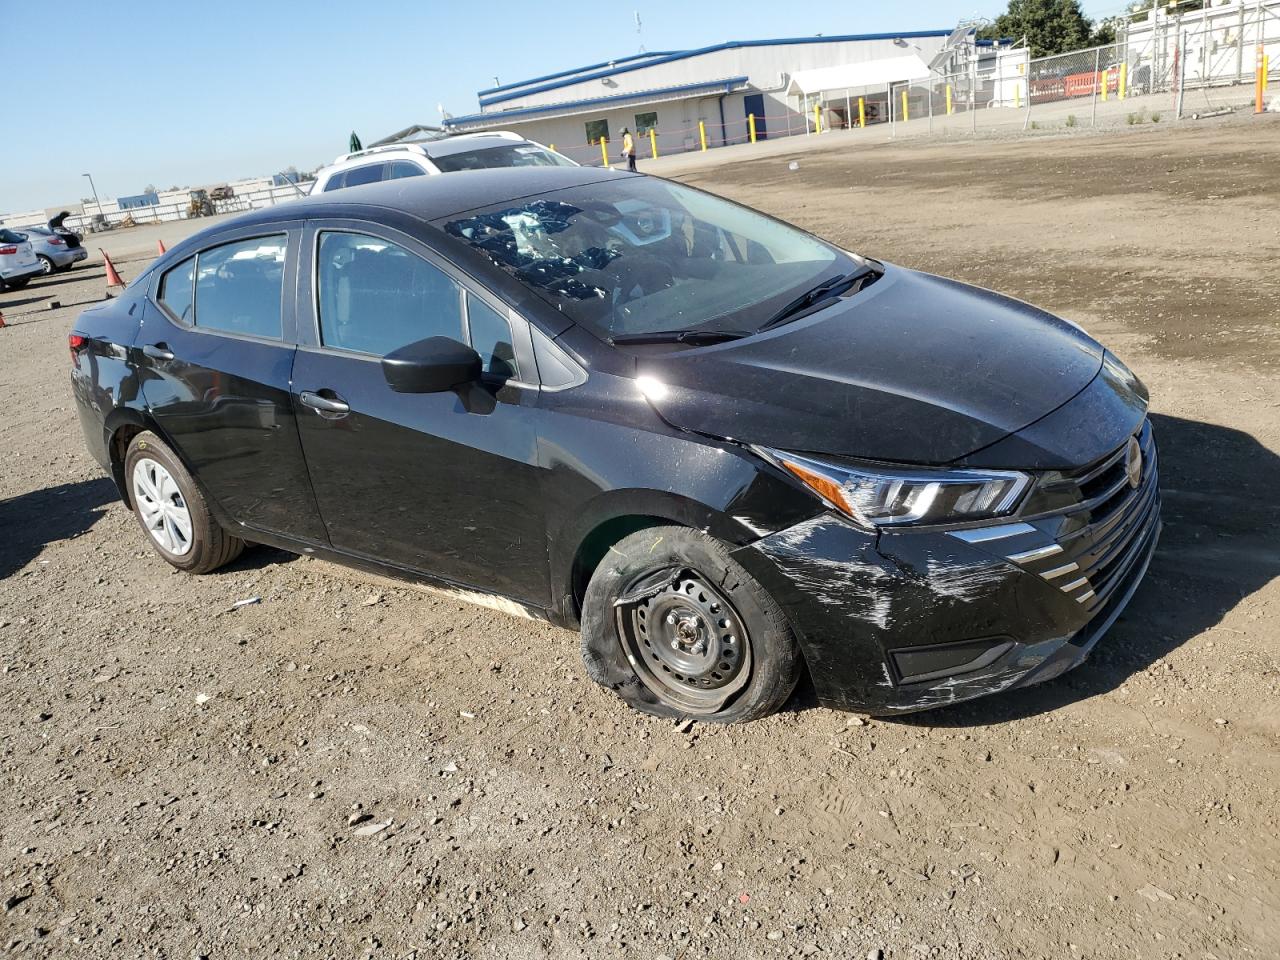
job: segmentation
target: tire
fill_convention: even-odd
[[[730,555],[724,544],[692,528],[662,525],[635,532],[611,547],[591,578],[584,597],[581,636],[582,653],[589,676],[641,712],[664,717],[690,717],[705,722],[744,723],[773,713],[787,701],[798,681],[803,663],[791,628],[777,603]]]
[[[125,459],[125,478],[133,510],[146,539],[161,557],[178,569],[194,574],[208,574],[236,558],[244,550],[245,542],[225,532],[211,514],[203,495],[182,463],[167,445],[154,433],[147,431],[132,438]]]
[[[49,257],[42,255],[37,255],[42,267],[44,276],[51,276],[60,269],[53,262]]]

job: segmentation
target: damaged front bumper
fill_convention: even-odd
[[[878,715],[915,712],[1046,681],[1082,663],[1128,602],[1147,569],[1160,532],[1159,497],[1154,487],[1145,509],[1098,541],[1096,560],[1084,546],[1076,557],[1082,568],[1097,570],[1099,592],[1054,578],[1053,553],[1061,554],[1052,520],[1005,525],[1000,537],[971,542],[948,531],[863,532],[832,512],[739,548],[734,555],[781,604],[798,636],[819,700],[826,706]]]

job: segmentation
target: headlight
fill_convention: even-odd
[[[975,470],[906,470],[852,467],[758,446],[758,452],[793,475],[830,505],[866,527],[909,524],[932,524],[968,521],[1001,516],[1013,511],[1032,479],[1026,474],[1013,471]]]

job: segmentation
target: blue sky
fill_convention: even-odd
[[[852,0],[737,0],[594,0],[427,2],[372,0],[364,2],[151,2],[147,0],[63,4],[24,0],[5,0],[0,22],[0,49],[27,52],[22,80],[30,85],[28,105],[20,112],[12,76],[6,94],[3,161],[0,165],[0,211],[30,210],[87,197],[89,171],[103,197],[139,193],[148,183],[160,187],[272,174],[288,166],[310,169],[342,153],[352,128],[368,142],[415,122],[438,123],[437,102],[458,116],[477,110],[475,91],[491,85],[495,75],[508,82],[637,52],[642,42],[648,50],[682,49],[737,39],[947,28],[966,15],[994,16],[1006,6],[1001,0],[921,1],[888,4]],[[1084,6],[1091,16],[1113,12],[1120,0],[1097,0]],[[644,31],[637,37],[633,16],[638,9]]]

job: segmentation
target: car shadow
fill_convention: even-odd
[[[1280,528],[1280,458],[1242,430],[1153,413],[1151,418],[1158,445],[1164,530],[1147,574],[1121,617],[1100,640],[1086,663],[1050,682],[923,713],[894,718],[896,722],[926,726],[961,727],[997,724],[1026,718],[1110,691],[1192,638],[1217,625],[1240,602],[1280,575],[1280,546],[1274,532]]]
[[[239,557],[219,569],[218,573],[232,573],[257,570],[272,566],[288,564],[298,560],[299,555],[267,545],[250,543]]]
[[[22,299],[12,300],[4,299],[0,301],[0,308],[8,309],[12,309],[23,306],[44,301],[51,299],[50,295],[43,295],[45,296],[26,297]]]
[[[39,555],[48,544],[77,537],[87,532],[105,511],[107,505],[119,498],[111,479],[103,477],[94,480],[66,483],[29,492],[0,502],[0,581],[7,578],[23,568]]]

